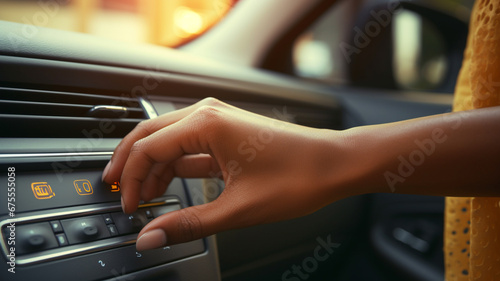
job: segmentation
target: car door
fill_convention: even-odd
[[[421,1],[336,1],[331,2],[323,1],[273,42],[257,65],[262,68],[294,77],[310,88],[316,88],[329,95],[339,103],[341,126],[333,129],[346,129],[351,127],[392,122],[451,111],[455,81],[461,65],[471,4],[465,2],[449,6]],[[326,217],[307,217],[314,226],[298,221],[293,222],[293,230],[270,230],[271,226],[229,232],[217,236],[223,276],[230,280],[277,280],[325,280],[333,277],[338,280],[442,280],[444,272],[443,252],[443,221],[444,199],[437,197],[392,194],[396,191],[388,186],[386,194],[375,194],[354,199],[359,200],[357,212],[348,214],[349,219],[358,221],[347,233],[350,239],[343,239],[343,230],[334,230],[330,232],[342,246],[337,249],[338,258],[331,257],[326,263],[314,262],[314,248],[326,234],[308,238],[309,246],[302,255],[293,256],[290,252],[299,253],[301,249],[288,245],[279,239],[328,222],[331,229],[346,216],[336,216],[334,211],[326,211]],[[257,248],[269,241],[269,233],[278,233],[269,252]],[[242,251],[255,253],[262,250],[261,254],[250,261],[238,254]],[[279,258],[274,255],[279,244],[283,247]],[[246,245],[239,245],[240,237],[245,237]]]

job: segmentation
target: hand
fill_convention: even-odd
[[[103,174],[103,180],[109,183],[116,181],[121,181],[122,205],[124,212],[130,213],[136,210],[140,200],[148,201],[163,194],[170,181],[175,177],[197,177],[204,178],[219,174],[225,182],[225,190],[214,202],[187,208],[166,214],[152,221],[138,234],[137,247],[139,251],[195,240],[221,231],[294,218],[308,214],[336,200],[348,196],[342,191],[332,192],[330,187],[332,182],[332,169],[340,167],[345,154],[341,148],[345,142],[341,133],[304,127],[254,114],[231,106],[214,99],[209,98],[186,108],[140,123],[117,147]],[[333,157],[326,151],[332,151],[332,145],[338,153]]]

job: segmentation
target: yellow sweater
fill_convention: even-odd
[[[500,198],[446,198],[444,246],[446,281],[461,280],[467,281],[472,280],[500,280]],[[500,105],[500,0],[477,0],[473,8],[466,51],[462,68],[460,72],[455,91],[454,111],[469,110]]]

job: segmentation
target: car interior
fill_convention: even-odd
[[[50,28],[44,23],[72,1],[23,1],[1,0],[0,9],[14,2],[29,2],[37,8],[19,17],[19,22],[0,20],[0,176],[1,280],[222,280],[444,280],[443,221],[444,198],[395,194],[388,188],[387,193],[358,196],[336,202],[308,216],[281,222],[228,231],[195,241],[140,253],[135,250],[136,235],[151,220],[165,213],[215,200],[224,189],[224,182],[218,178],[196,179],[175,178],[164,195],[149,202],[142,202],[137,212],[129,216],[121,211],[119,182],[110,185],[101,181],[102,171],[122,138],[140,122],[193,104],[207,97],[212,97],[252,112],[306,126],[336,130],[397,121],[451,111],[454,87],[463,56],[472,1],[315,0],[299,1],[277,0],[248,0],[230,1],[229,9],[216,24],[194,37],[168,47],[160,42],[153,44],[126,42],[72,31]]]

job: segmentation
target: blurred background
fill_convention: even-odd
[[[440,25],[448,25],[450,21],[447,17],[440,19],[422,17],[418,10],[412,9],[411,5],[415,3],[430,10],[439,11],[451,15],[453,19],[459,19],[466,27],[474,0],[424,0],[402,1],[408,3],[409,8],[398,7],[396,11],[390,14],[391,23],[387,26],[376,26],[380,30],[373,39],[365,34],[373,17],[371,13],[383,13],[388,8],[384,1],[372,0],[344,0],[337,3],[327,10],[296,39],[292,51],[292,75],[302,78],[335,85],[351,84],[352,86],[388,89],[418,90],[451,93],[454,89],[454,78],[457,73],[449,74],[450,70],[458,69],[451,64],[461,62],[461,52],[450,58],[449,36],[461,37],[465,40],[466,34],[460,35],[458,30],[443,33]],[[46,27],[86,33],[119,41],[148,43],[169,47],[178,47],[198,37],[224,18],[230,10],[242,0],[0,0],[0,20],[4,20]],[[370,45],[356,50],[357,61],[351,62],[346,55],[357,47],[349,40],[358,35],[353,33],[357,27],[370,42]],[[365,62],[374,57],[379,57],[370,65]]]
[[[86,33],[127,42],[142,42],[156,44],[171,47],[175,47],[194,39],[212,26],[222,18],[238,0],[52,0],[48,1],[32,0],[0,0],[0,20],[3,20],[65,30]]]

